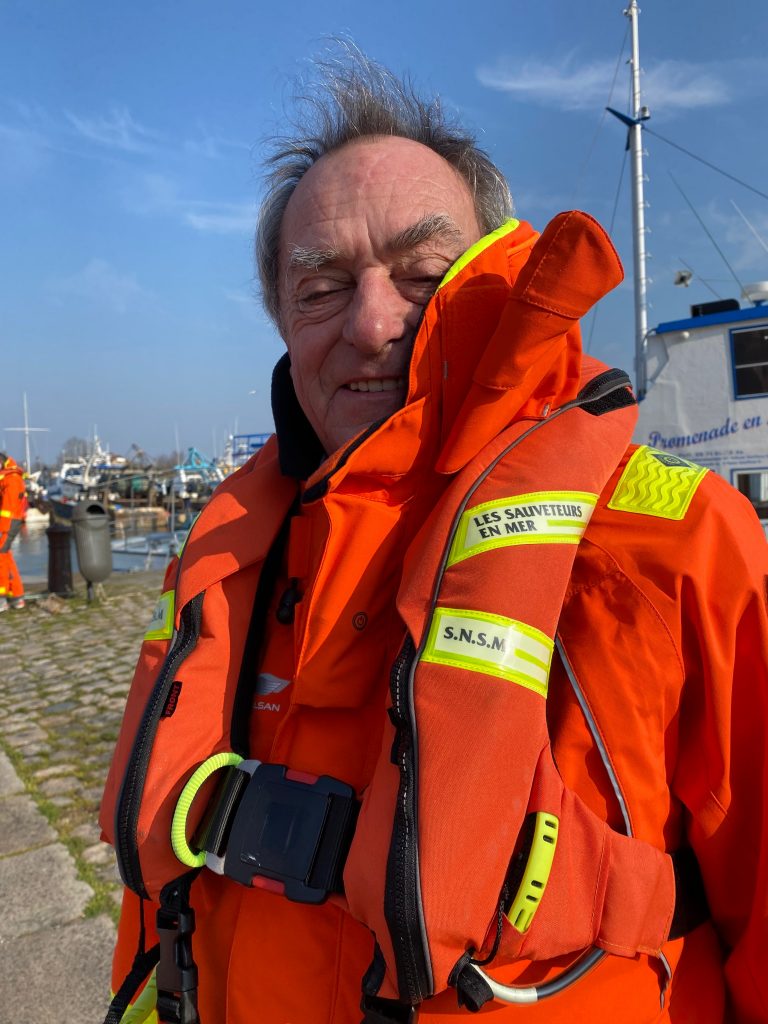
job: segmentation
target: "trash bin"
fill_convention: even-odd
[[[91,597],[93,584],[102,582],[112,573],[112,555],[109,518],[106,507],[102,503],[94,501],[82,501],[74,508],[72,517],[75,545],[79,570],[88,585],[88,596]]]
[[[46,530],[48,542],[48,593],[63,597],[71,597],[74,593],[72,578],[71,557],[71,549],[72,531],[69,526],[53,522]]]

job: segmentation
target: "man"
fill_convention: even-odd
[[[11,546],[22,524],[24,507],[25,489],[22,469],[13,459],[4,452],[0,452],[0,613],[7,611],[9,607],[17,610],[25,607],[24,586],[11,552]]]
[[[155,1020],[162,1019],[235,1024],[344,1024],[448,1020],[482,1008],[502,1021],[768,1021],[764,955],[767,940],[766,544],[750,506],[722,480],[680,459],[628,444],[635,415],[625,376],[581,356],[577,318],[621,277],[617,256],[599,227],[583,214],[561,215],[542,236],[514,218],[505,180],[470,139],[383,70],[359,59],[329,72],[317,124],[276,154],[256,241],[264,300],[288,347],[272,378],[276,436],[254,460],[218,488],[168,577],[145,641],[105,793],[101,820],[127,885],[112,983],[120,991],[107,1021]],[[161,954],[155,980],[135,994],[158,959],[153,918],[157,902]]]

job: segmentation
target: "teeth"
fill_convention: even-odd
[[[403,378],[386,378],[384,379],[374,379],[353,381],[348,384],[349,389],[353,391],[368,392],[394,391],[403,383]]]

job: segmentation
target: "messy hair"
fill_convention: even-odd
[[[400,79],[381,65],[369,59],[351,44],[343,41],[341,59],[316,62],[319,82],[298,99],[294,136],[275,139],[273,151],[267,161],[266,192],[261,205],[255,239],[255,253],[264,309],[280,328],[278,260],[281,222],[288,203],[301,178],[321,157],[359,139],[377,136],[398,136],[421,143],[440,155],[464,178],[473,197],[477,220],[485,234],[496,229],[512,214],[513,206],[508,184],[500,171],[478,146],[473,135],[446,115],[438,97],[426,99],[419,96],[409,78]]]

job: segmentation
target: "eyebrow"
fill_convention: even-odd
[[[462,233],[451,217],[444,213],[433,213],[426,216],[392,236],[385,244],[385,249],[389,252],[398,253],[410,250],[424,243],[438,238],[459,244],[463,242]],[[316,271],[329,264],[343,259],[344,255],[341,250],[331,247],[317,247],[294,245],[290,251],[287,269],[302,268]]]

